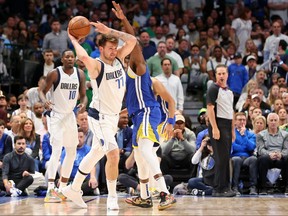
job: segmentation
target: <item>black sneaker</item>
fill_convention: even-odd
[[[286,187],[285,190],[284,195],[287,196],[288,196],[288,187]]]
[[[250,189],[249,195],[258,195],[257,190],[255,186],[251,186]]]
[[[152,198],[150,197],[146,199],[142,199],[140,196],[136,196],[136,197],[127,198],[126,197],[125,202],[134,206],[137,206],[143,208],[152,208],[153,206]]]

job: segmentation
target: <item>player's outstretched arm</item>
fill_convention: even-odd
[[[96,60],[90,57],[86,51],[79,43],[77,39],[69,33],[69,29],[67,29],[67,32],[70,39],[75,49],[77,57],[84,63],[89,73],[90,79],[94,79],[98,77],[100,69],[100,63]]]
[[[140,76],[144,74],[146,71],[146,63],[142,53],[142,49],[139,43],[138,41],[131,53],[131,57],[130,58],[131,64],[129,65],[136,68],[132,68],[132,69],[136,74]],[[124,14],[119,4],[114,1],[112,1],[114,8],[112,8],[112,10],[118,19],[120,19],[122,22],[126,32],[130,34],[135,36],[135,32],[133,28],[127,18]]]
[[[118,49],[117,57],[123,61],[124,61],[124,58],[129,54],[130,54],[133,49],[134,48],[137,41],[136,37],[130,34],[123,32],[118,31],[114,29],[110,28],[103,24],[99,22],[91,22],[89,23],[95,27],[96,27],[96,31],[101,33],[104,34],[111,35],[124,41],[125,42],[123,46],[122,47]]]

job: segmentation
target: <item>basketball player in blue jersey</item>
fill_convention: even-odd
[[[160,114],[159,103],[156,101],[154,93],[152,89],[152,82],[148,68],[144,59],[140,45],[137,43],[130,55],[127,77],[126,103],[129,116],[132,118],[133,128],[132,143],[134,147],[134,154],[137,165],[140,184],[140,196],[126,200],[127,203],[141,207],[148,208],[153,206],[151,196],[149,192],[149,172],[151,172],[155,179],[161,192],[160,193],[160,202],[158,206],[158,210],[163,210],[172,206],[176,201],[167,189],[164,178],[160,169],[160,165],[156,153],[157,148],[153,146],[159,146],[159,136],[157,131],[157,127],[160,122]],[[114,8],[112,10],[115,14],[123,23],[126,32],[135,35],[134,30],[125,16],[119,4],[112,1]],[[166,128],[168,134],[172,136],[173,132],[172,132],[174,121],[174,112],[169,114],[168,124]]]
[[[61,60],[63,65],[56,68],[49,72],[46,79],[46,86],[42,93],[40,91],[40,96],[45,103],[45,108],[51,108],[50,119],[48,127],[50,134],[50,140],[52,148],[52,152],[48,167],[46,172],[48,173],[48,190],[44,202],[61,202],[65,197],[61,193],[62,188],[67,185],[73,166],[76,155],[76,151],[78,143],[76,118],[73,110],[76,105],[79,94],[80,96],[79,112],[84,111],[87,103],[86,90],[86,81],[84,72],[74,67],[75,57],[72,50],[67,50],[63,52]],[[59,161],[63,146],[65,147],[66,153],[62,169],[59,187],[60,191],[56,190],[54,183],[59,163]],[[48,102],[45,96],[49,90],[51,90],[52,100]]]
[[[123,99],[126,89],[126,74],[122,63],[124,59],[133,49],[137,41],[135,37],[129,34],[111,29],[99,22],[95,23],[91,22],[92,25],[96,27],[96,31],[103,34],[98,43],[100,54],[100,58],[96,59],[91,58],[83,48],[73,36],[68,34],[76,51],[78,57],[85,65],[88,71],[93,91],[93,96],[88,111],[88,120],[89,126],[94,134],[92,147],[90,151],[81,162],[77,173],[71,186],[63,188],[62,193],[80,207],[87,208],[86,203],[82,200],[81,187],[82,183],[95,164],[106,154],[107,160],[105,167],[107,186],[108,190],[107,207],[108,210],[119,210],[116,188],[116,184],[118,176],[119,150],[114,136],[117,131],[118,121]],[[124,40],[124,45],[118,48],[118,39]]]

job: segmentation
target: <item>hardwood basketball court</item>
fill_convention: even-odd
[[[157,210],[158,200],[153,198],[154,208],[146,209],[132,206],[125,203],[126,195],[119,195],[119,201],[120,211],[107,211],[106,206],[106,202],[107,196],[98,196],[84,197],[85,202],[89,205],[87,209],[78,209],[73,203],[68,201],[60,203],[43,203],[43,197],[34,197],[30,195],[29,197],[22,197],[18,198],[10,197],[0,197],[0,207],[1,215],[180,215],[259,215],[288,215],[288,198],[283,195],[253,196],[245,196],[230,198],[225,198],[185,196],[177,196],[177,204],[169,209],[162,211]]]

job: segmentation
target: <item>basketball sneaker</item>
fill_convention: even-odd
[[[64,196],[61,190],[62,189],[55,188],[54,190],[56,194],[62,201],[66,201],[67,199],[68,198]]]
[[[160,195],[160,202],[158,206],[158,210],[163,210],[169,208],[174,204],[176,203],[176,200],[172,194],[168,194],[164,192],[161,192]]]
[[[74,191],[71,186],[72,185],[69,185],[63,188],[62,189],[62,194],[73,202],[73,203],[82,208],[87,208],[87,205],[82,198],[83,193],[82,190],[78,191]]]
[[[59,198],[55,190],[56,189],[49,189],[47,192],[45,197],[44,200],[45,203],[60,203],[62,201],[61,198]]]
[[[152,197],[146,198],[148,199],[143,199],[139,196],[134,197],[126,198],[125,201],[127,204],[132,204],[130,205],[137,206],[143,208],[152,208],[153,206]]]

